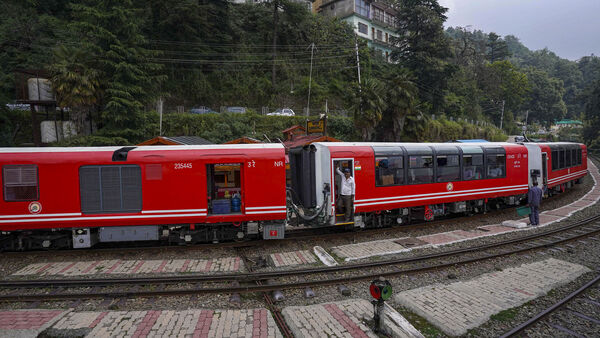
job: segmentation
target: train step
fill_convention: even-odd
[[[335,223],[336,226],[345,225],[351,225],[355,223],[356,222],[350,221],[352,222],[347,222]]]

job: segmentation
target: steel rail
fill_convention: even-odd
[[[278,290],[295,289],[310,286],[320,286],[335,285],[355,281],[371,280],[375,277],[382,276],[387,277],[433,270],[472,263],[552,246],[595,234],[600,232],[600,225],[596,227],[567,237],[523,248],[519,248],[504,252],[492,254],[486,254],[481,257],[470,258],[420,267],[401,269],[395,268],[390,271],[362,274],[351,276],[310,281],[299,281],[291,283],[285,283],[262,285],[213,287],[166,290],[146,290],[118,291],[109,293],[105,292],[96,292],[53,294],[34,294],[0,295],[0,301],[32,301],[66,299],[82,299],[105,298],[109,297],[118,298],[135,296],[140,297],[171,296],[197,294],[234,293],[263,292]],[[354,269],[357,265],[372,267],[382,266],[382,262],[375,262],[366,264],[354,264]],[[265,278],[261,276],[260,278],[250,278],[245,281],[259,281]],[[597,220],[600,215],[593,217],[588,223]],[[473,250],[464,249],[457,251],[466,252],[473,252]],[[297,271],[291,269],[292,275],[298,275]],[[392,260],[385,263],[388,265],[394,265]],[[263,275],[266,273],[257,273],[252,275]],[[576,224],[588,224],[581,221]],[[510,244],[516,241],[506,241]],[[322,271],[328,269],[316,269]],[[490,245],[494,247],[499,245]]]
[[[522,332],[526,329],[541,321],[545,317],[549,315],[557,310],[599,282],[600,282],[600,275],[595,277],[595,278],[584,285],[558,302],[554,304],[545,310],[539,313],[535,316],[527,321],[514,328],[510,331],[501,336],[500,338],[505,338],[512,337]]]

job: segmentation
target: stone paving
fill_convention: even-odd
[[[298,251],[286,252],[270,254],[270,259],[273,266],[278,267],[296,265],[300,265],[313,264],[318,262],[314,255],[307,250]]]
[[[304,306],[291,306],[284,308],[282,312],[287,324],[296,338],[313,337],[378,337],[369,326],[373,319],[373,306],[369,301],[362,299],[353,299],[337,302]],[[385,312],[386,316],[385,323],[385,329],[387,334],[394,337],[423,337],[418,331],[391,307],[386,307]]]
[[[425,244],[407,247],[396,242],[411,238],[410,237],[400,238],[395,238],[338,246],[331,249],[333,253],[347,261],[355,260],[378,256],[395,254],[412,250],[416,248],[420,248],[453,244],[459,242],[516,231],[523,231],[531,228],[518,228],[497,224],[482,226],[474,230],[457,230],[441,233],[427,235],[412,238]],[[552,210],[550,210],[540,213],[540,226],[545,226],[562,220],[576,212],[597,203],[600,199],[600,174],[597,167],[590,161],[588,165],[589,172],[595,183],[594,186],[588,193],[578,200],[568,205]],[[528,217],[517,220],[521,222],[529,222]]]
[[[0,337],[34,337],[68,313],[68,311],[56,310],[13,310],[11,311],[0,311]]]
[[[245,310],[202,310],[198,309],[179,311],[125,311],[81,312],[50,310],[25,310],[0,312],[0,337],[34,337],[47,328],[49,336],[121,337],[258,337],[273,338],[282,336],[270,312],[263,308]]]
[[[207,260],[189,259],[157,260],[108,260],[69,262],[35,263],[27,266],[14,273],[15,276],[35,275],[42,276],[56,275],[65,276],[71,276],[113,274],[137,274],[160,273],[176,273],[203,272],[207,273],[214,272],[236,272],[243,268],[243,263],[239,257],[227,257]]]
[[[514,268],[508,268],[499,272],[488,273],[466,282],[458,282],[446,285],[442,284],[436,284],[402,292],[393,297],[396,302],[423,317],[449,335],[463,335],[470,329],[479,326],[488,320],[490,316],[503,310],[515,307],[545,294],[552,289],[570,282],[586,272],[590,271],[587,267],[551,258],[546,260],[522,265]]]

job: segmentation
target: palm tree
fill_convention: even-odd
[[[411,79],[410,72],[404,68],[399,68],[386,76],[385,79],[387,89],[386,96],[387,108],[386,112],[392,121],[393,133],[390,141],[400,141],[407,121],[414,120],[408,117],[417,113],[415,106],[417,101],[418,89]]]
[[[60,45],[54,51],[54,61],[50,67],[52,86],[57,95],[57,102],[60,107],[71,109],[71,117],[75,122],[80,132],[82,131],[86,117],[90,118],[91,111],[99,101],[100,96],[99,75],[98,71],[86,65],[91,59],[82,49]]]
[[[373,139],[373,134],[378,123],[381,121],[383,112],[387,106],[385,101],[382,95],[384,91],[382,83],[378,80],[373,78],[366,78],[362,83],[355,91],[353,98],[352,110],[354,111],[354,122],[356,126],[361,132],[363,141],[368,141]]]

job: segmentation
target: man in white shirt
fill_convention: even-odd
[[[350,169],[346,168],[343,173],[339,168],[336,168],[336,172],[341,176],[341,189],[340,193],[342,201],[344,206],[345,214],[345,222],[350,222],[353,209],[353,203],[355,191],[355,182],[353,178],[350,174]]]

